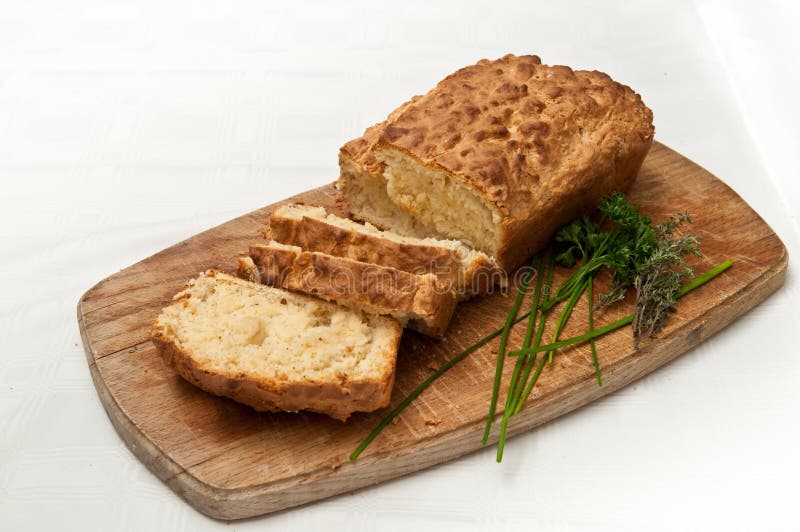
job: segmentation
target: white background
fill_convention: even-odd
[[[799,246],[800,50],[795,32],[800,16],[789,2],[668,1],[662,2],[321,2],[317,3],[110,1],[40,2],[1,0],[0,9],[0,335],[0,529],[139,530],[258,529],[455,530],[797,530],[800,433]],[[138,462],[113,431],[91,383],[75,318],[77,298],[98,280],[188,236],[269,203],[335,179],[337,147],[457,67],[508,53],[538,53],[545,62],[602,70],[639,91],[655,113],[656,138],[711,170],[738,191],[779,232],[792,256],[788,281],[780,292],[719,335],[632,386],[510,442],[502,467],[494,463],[492,451],[482,452],[380,486],[270,516],[228,524],[205,518],[177,497]]]

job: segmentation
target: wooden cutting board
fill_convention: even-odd
[[[479,448],[493,380],[497,339],[481,348],[438,380],[392,423],[354,463],[347,456],[389,410],[355,415],[345,424],[317,414],[259,413],[226,399],[211,396],[185,382],[162,363],[148,337],[151,319],[192,276],[211,267],[232,271],[239,251],[262,239],[260,231],[274,204],[196,235],[97,283],[78,302],[78,320],[93,380],[112,423],[132,452],[172,489],[200,511],[216,518],[233,519],[267,513],[370,485],[451,459]],[[723,328],[775,291],[784,281],[788,258],[784,245],[770,227],[730,188],[702,168],[657,142],[648,156],[629,197],[657,222],[678,211],[690,212],[695,222],[691,231],[700,237],[705,257],[696,264],[697,274],[726,259],[734,260],[733,268],[682,299],[663,332],[633,349],[630,328],[619,330],[596,341],[605,386],[596,386],[589,350],[584,346],[565,349],[547,366],[524,410],[511,420],[510,435],[523,432],[614,391],[663,365]],[[459,305],[446,339],[438,342],[406,331],[400,348],[392,406],[396,404],[438,366],[502,324],[512,303],[512,295],[497,294]],[[330,185],[287,199],[319,205],[343,214],[336,190]],[[586,331],[587,301],[580,302],[563,337]],[[631,311],[630,301],[596,317],[597,327]],[[509,346],[520,346],[524,325],[514,328]],[[512,365],[507,363],[506,382]],[[492,451],[484,459],[495,460]]]

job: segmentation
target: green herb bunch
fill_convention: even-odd
[[[672,216],[655,227],[649,217],[640,215],[637,209],[619,192],[602,200],[600,206],[601,218],[595,222],[585,216],[565,226],[554,238],[561,249],[555,260],[562,266],[571,267],[580,262],[580,267],[571,277],[577,277],[573,283],[569,278],[562,284],[573,290],[588,278],[595,275],[604,267],[612,272],[611,284],[607,293],[601,295],[594,309],[600,309],[622,300],[628,288],[635,287],[637,293],[633,325],[635,339],[649,336],[662,327],[669,312],[673,310],[677,293],[683,281],[693,274],[692,268],[685,263],[684,255],[700,256],[700,241],[692,235],[676,234],[681,225],[692,222],[686,213]]]

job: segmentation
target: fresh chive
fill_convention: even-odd
[[[577,302],[586,289],[588,281],[584,280],[574,288],[572,293],[560,316],[555,329],[553,338],[555,342],[566,324]],[[546,355],[550,364],[553,360],[553,352],[549,351]]]
[[[544,367],[548,360],[546,356],[542,356],[537,365],[535,371],[530,380],[524,389],[519,399],[515,408],[515,414],[519,412],[532,391]]]
[[[588,286],[585,280],[576,285],[563,310],[556,325],[553,338],[555,342],[558,336],[565,326],[578,300]],[[531,379],[524,388],[521,393],[516,402],[515,409],[515,414],[521,410],[522,406],[532,391],[547,361],[552,361],[553,350],[548,350],[539,362]],[[529,348],[526,350],[521,350],[517,352],[521,353],[527,351],[534,356],[539,352],[544,352],[541,348],[537,348],[533,351]],[[571,276],[570,279],[577,278]]]
[[[542,252],[537,261],[537,268],[536,272],[537,278],[537,283],[535,288],[534,295],[525,335],[523,345],[526,347],[530,346],[536,322],[537,311],[541,300],[541,295],[543,287],[543,280],[545,273],[545,254]]]
[[[594,278],[590,276],[588,288],[588,310],[589,332],[591,333],[594,329],[594,303],[593,290]],[[590,342],[592,358],[592,363],[595,369],[595,371],[598,387],[602,387],[602,379],[595,342],[593,338]]]
[[[705,273],[695,278],[681,287],[675,297],[679,298],[708,282],[731,267],[733,264],[731,260],[727,260],[710,269],[710,270]]]
[[[522,394],[536,360],[536,354],[526,356],[527,360],[525,366],[525,370],[521,379],[522,386],[518,386],[513,400],[512,415],[516,415],[519,411],[520,407],[520,403],[519,399]],[[544,292],[545,297],[548,298],[551,291],[553,274],[555,267],[555,254],[551,249],[550,256],[549,267],[547,271],[547,279],[545,283]],[[543,336],[546,319],[549,313],[540,306],[540,317],[536,335],[534,339],[533,345],[537,346],[541,344],[541,340]]]
[[[507,394],[505,407],[501,424],[501,430],[498,443],[497,456],[497,461],[501,463],[509,419],[513,408],[515,393],[518,383],[519,375],[526,357],[520,357],[516,362]],[[536,265],[536,269],[537,281],[532,302],[531,309],[528,314],[528,323],[523,343],[523,349],[530,346],[536,322],[537,312],[540,302],[544,273],[544,254],[537,256]]]
[[[528,284],[532,276],[532,272],[528,271],[523,276],[518,292],[511,310],[506,320],[499,343],[494,383],[482,443],[487,444],[494,419],[501,382],[506,347],[510,330],[518,313],[523,298],[527,289]],[[535,264],[536,256],[531,260],[531,268]]]
[[[543,266],[544,262],[543,254],[537,261],[536,276],[537,274],[537,281],[532,302],[531,309],[528,314],[528,323],[526,329],[525,337],[523,343],[523,348],[528,348],[531,344],[531,340],[536,322],[537,312],[541,297],[542,281],[544,274]],[[509,384],[509,393],[507,397],[506,406],[507,408],[509,398],[513,397],[513,391],[517,383],[523,360],[521,357],[515,366],[511,380]]]
[[[524,350],[513,351],[507,354],[510,356],[519,356],[543,352],[555,351],[564,347],[582,343],[601,336],[627,325],[631,324],[633,320],[633,313],[616,321],[602,327],[597,328],[590,332],[534,348],[529,348]]]

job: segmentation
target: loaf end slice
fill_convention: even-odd
[[[445,334],[457,302],[455,294],[440,283],[434,274],[419,275],[389,267],[382,266],[316,252],[305,251],[300,247],[271,242],[251,246],[248,252],[258,268],[264,283],[312,295],[364,311],[394,317],[403,325],[429,336],[440,338]]]
[[[388,405],[393,385],[397,351],[402,331],[397,320],[362,312],[310,297],[263,285],[259,285],[216,271],[209,271],[191,281],[153,321],[152,339],[164,360],[189,382],[210,393],[227,397],[262,411],[315,411],[343,421],[354,412],[369,412]]]
[[[461,300],[488,293],[497,285],[504,286],[507,281],[505,272],[492,257],[454,240],[408,237],[389,231],[383,231],[368,223],[362,224],[330,214],[322,207],[289,204],[280,206],[270,215],[270,237],[281,243],[300,247],[308,251],[317,252],[397,269],[421,275],[432,273],[448,288],[452,289]]]

